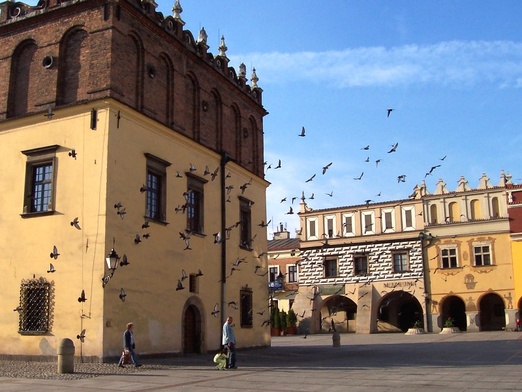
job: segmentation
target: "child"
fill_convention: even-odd
[[[222,350],[215,355],[213,361],[217,364],[216,367],[217,370],[225,370],[226,368],[227,360],[229,356],[229,352],[226,346],[222,348]]]

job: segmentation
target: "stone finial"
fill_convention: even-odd
[[[468,182],[465,178],[464,176],[461,176],[458,182],[458,186],[456,190],[458,192],[462,192],[471,190],[471,189],[468,184]]]
[[[226,52],[228,49],[225,43],[225,39],[223,35],[222,35],[219,47],[218,48],[219,52],[219,56],[227,58],[226,57]]]
[[[501,170],[500,179],[498,186],[503,187],[504,187],[507,185],[511,185],[512,183],[512,176],[508,173],[509,174],[505,174],[504,170]]]
[[[479,184],[477,188],[478,189],[489,189],[491,186],[489,182],[489,178],[487,176],[484,172],[479,180]]]
[[[257,77],[256,70],[257,69],[253,68],[251,79],[252,84],[251,85],[252,88],[258,88],[257,82],[259,81],[259,78]]]
[[[183,10],[180,4],[180,0],[176,0],[172,9],[173,17],[176,21],[182,25],[185,25],[185,23],[182,19],[181,16],[181,12],[182,14]]]
[[[247,79],[246,78],[246,67],[244,63],[241,63],[239,66],[238,76],[241,78]]]
[[[447,194],[448,192],[446,188],[446,183],[441,179],[440,178],[437,184],[436,183],[436,188],[434,192],[434,194]]]
[[[204,27],[202,27],[199,32],[197,42],[198,44],[202,44],[206,45],[207,43],[208,35],[205,30]]]

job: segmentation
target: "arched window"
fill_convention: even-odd
[[[65,34],[60,45],[60,58],[58,75],[57,98],[56,96],[57,105],[62,105],[75,102],[82,98],[78,96],[80,90],[80,85],[87,83],[89,75],[88,62],[86,58],[88,33],[84,30],[79,28],[74,28]]]
[[[7,117],[13,117],[24,114],[31,110],[34,106],[34,102],[30,102],[31,97],[37,97],[36,91],[30,91],[37,88],[32,82],[32,75],[34,75],[36,65],[35,56],[38,47],[34,41],[30,40],[20,43],[13,53],[11,64],[10,81],[8,97]]]
[[[481,209],[479,200],[475,199],[472,199],[470,203],[470,219],[472,220],[481,219],[482,217]]]
[[[497,197],[493,197],[491,200],[492,212],[492,217],[496,218],[500,217],[500,213],[499,200]]]
[[[438,222],[438,215],[437,206],[436,204],[432,204],[430,207],[430,223],[433,224],[437,224]]]
[[[455,202],[450,202],[448,206],[448,217],[447,217],[449,222],[455,222],[458,220],[459,216],[459,211],[458,204]]]

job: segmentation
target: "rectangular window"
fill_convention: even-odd
[[[354,226],[354,215],[352,214],[345,214],[347,215],[343,215],[343,236],[353,236],[355,235]]]
[[[150,154],[146,153],[147,162],[146,185],[142,190],[146,192],[146,217],[153,220],[164,222],[166,221],[166,176],[167,178],[166,168],[172,164]]]
[[[56,152],[59,145],[52,146],[23,151],[21,152],[27,156],[26,166],[25,189],[23,207],[23,214],[33,214],[53,212],[55,207],[55,202],[54,198],[55,192],[54,186],[56,174]]]
[[[186,201],[187,225],[187,231],[203,234],[203,228],[204,194],[203,190],[204,188],[205,180],[192,176],[187,173],[187,191],[185,195]]]
[[[457,258],[457,249],[455,248],[446,248],[441,250],[441,257],[442,267],[440,268],[456,268],[458,267]]]
[[[317,232],[317,218],[310,218],[306,220],[307,224],[307,240],[314,240],[318,239]]]
[[[241,197],[240,198],[240,246],[250,250],[252,246],[251,229],[251,207],[253,203],[250,201]]]
[[[415,230],[415,221],[414,223],[415,210],[413,206],[411,207],[403,207],[402,210],[402,216],[403,230],[406,231]]]
[[[241,327],[252,327],[253,323],[253,294],[251,288],[244,288],[240,290],[240,323]]]
[[[393,258],[393,272],[407,272],[409,269],[409,260],[408,253],[406,252],[398,252],[392,254]]]
[[[474,245],[473,250],[474,250],[474,254],[475,266],[485,266],[492,265],[491,254],[489,245]]]
[[[357,255],[355,256],[354,257],[354,275],[358,276],[363,275],[367,275],[368,273],[368,259],[367,255]]]
[[[287,269],[287,280],[289,283],[293,283],[297,282],[297,266],[295,265],[289,265]]]
[[[335,217],[333,216],[326,216],[324,217],[325,235],[329,238],[333,238],[335,235]]]
[[[395,213],[394,209],[383,209],[381,213],[381,218],[382,232],[385,233],[395,232]]]
[[[337,267],[337,261],[336,257],[331,259],[325,259],[324,262],[324,276],[325,278],[332,277],[336,277],[338,276]]]
[[[48,332],[50,323],[50,309],[51,285],[42,278],[22,282],[20,292],[20,304],[17,309],[19,313],[19,334],[43,334]]]
[[[363,235],[368,235],[375,234],[374,223],[374,213],[373,211],[371,212],[363,212],[362,215],[362,226],[363,224],[362,231]]]
[[[192,272],[189,276],[189,292],[194,293],[198,293],[198,278],[197,274],[193,273]]]
[[[279,273],[279,268],[276,266],[271,266],[273,267],[269,267],[269,282],[273,282],[277,280],[276,279]]]

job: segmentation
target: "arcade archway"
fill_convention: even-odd
[[[407,292],[399,290],[387,294],[382,298],[378,308],[378,317],[379,321],[386,323],[402,331],[406,331],[413,326],[419,320],[423,325],[423,316],[422,307],[417,298]]]
[[[479,300],[480,322],[480,331],[497,331],[502,330],[506,327],[505,312],[505,305],[503,299],[498,294],[492,293],[487,293]]]
[[[357,310],[357,305],[352,300],[347,297],[339,295],[335,295],[324,300],[320,308],[319,317],[320,317],[319,324],[319,331],[326,332],[331,331],[332,327],[332,321],[337,332],[355,332],[355,322]]]
[[[459,297],[451,295],[447,297],[442,300],[441,309],[441,323],[440,327],[442,328],[445,322],[450,318],[453,322],[453,326],[458,328],[462,331],[467,331],[466,310],[464,301]]]

